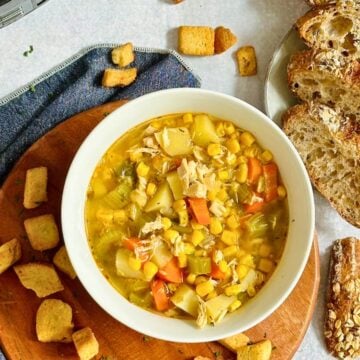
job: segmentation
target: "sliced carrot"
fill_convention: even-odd
[[[211,277],[215,279],[221,280],[225,279],[226,275],[226,273],[222,272],[219,267],[215,262],[212,262],[211,269]]]
[[[259,198],[258,201],[255,202],[251,204],[244,204],[244,209],[246,213],[255,213],[260,211],[263,209],[264,205],[265,204],[263,199]]]
[[[124,238],[123,241],[123,246],[130,250],[135,252],[135,249],[140,246],[141,246],[140,241],[140,239],[136,237],[131,237],[127,238]],[[142,263],[146,262],[149,258],[149,254],[141,253],[140,252],[139,257]]]
[[[256,158],[249,158],[248,161],[248,180],[251,184],[255,184],[259,179],[262,173],[262,166],[260,160],[259,160]]]
[[[151,287],[152,295],[153,295],[156,308],[159,311],[163,311],[167,310],[170,306],[170,302],[167,293],[166,289],[166,285],[164,281],[156,279],[151,283]]]
[[[178,264],[177,260],[174,256],[163,268],[159,269],[158,273],[158,277],[163,280],[170,282],[177,283],[182,283],[183,281],[183,273],[181,269]]]
[[[265,183],[265,200],[268,202],[273,200],[277,198],[278,194],[277,192],[278,180],[278,169],[276,164],[274,163],[270,163],[263,166],[263,170]]]
[[[210,216],[208,208],[206,199],[202,198],[188,198],[188,201],[193,214],[196,220],[199,224],[205,225],[209,225],[210,223]]]

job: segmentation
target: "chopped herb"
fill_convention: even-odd
[[[182,349],[178,349],[178,352],[181,354],[185,353],[184,352]]]
[[[272,351],[276,350],[277,348],[278,347],[274,346],[272,347]]]
[[[36,90],[34,85],[31,85],[29,88],[30,91],[34,93]]]
[[[28,55],[32,53],[34,49],[32,45],[30,45],[29,48],[29,50],[25,51],[23,54],[23,56],[27,57]]]
[[[144,342],[148,342],[152,339],[148,336],[144,335],[142,339]]]
[[[216,359],[222,355],[221,351],[216,351],[215,350],[214,355]]]

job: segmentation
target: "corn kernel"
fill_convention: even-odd
[[[231,285],[227,287],[226,287],[224,291],[225,295],[230,296],[237,295],[241,292],[243,288],[241,284],[234,284],[236,285]]]
[[[218,296],[218,294],[216,290],[214,290],[210,292],[206,297],[206,301],[216,297]]]
[[[228,199],[228,195],[225,189],[221,189],[217,194],[217,199],[224,202],[225,201]]]
[[[255,296],[256,295],[256,291],[254,287],[253,286],[249,286],[247,290],[248,295],[251,297]]]
[[[242,304],[240,300],[235,300],[229,307],[229,312],[232,312],[239,308]]]
[[[155,184],[151,182],[149,182],[146,188],[146,194],[149,196],[153,196],[155,194],[156,190],[156,188],[157,188]]]
[[[141,260],[132,256],[130,256],[128,260],[128,264],[131,269],[135,271],[137,271],[141,269]]]
[[[179,225],[185,227],[188,225],[189,219],[189,218],[187,210],[182,210],[178,212],[179,220]]]
[[[262,152],[261,157],[264,162],[268,162],[272,160],[273,159],[273,155],[272,154],[269,150],[266,150]]]
[[[210,280],[206,281],[197,285],[196,288],[196,292],[199,296],[203,297],[207,295],[213,291],[214,290],[214,286]]]
[[[245,254],[247,255],[243,255],[239,260],[239,264],[247,265],[249,267],[253,268],[255,267],[254,262],[253,256],[250,254]]]
[[[119,209],[121,210],[115,210],[113,214],[113,218],[115,223],[119,224],[123,223],[128,220],[128,217],[126,211],[123,209]]]
[[[224,123],[224,129],[227,135],[230,135],[234,133],[235,132],[235,128],[233,124],[231,122],[228,122]]]
[[[237,254],[239,249],[238,246],[234,245],[232,245],[227,247],[222,250],[224,257],[229,258],[235,257]]]
[[[131,161],[136,162],[140,161],[142,158],[142,153],[140,152],[136,152],[132,151],[129,156]]]
[[[238,251],[236,255],[238,259],[239,259],[245,255],[246,255],[246,251],[242,248],[238,248]]]
[[[191,241],[195,247],[196,246],[199,245],[204,239],[205,237],[202,231],[200,230],[194,230],[191,236]]]
[[[250,268],[247,266],[242,264],[238,264],[240,265],[237,265],[236,270],[238,276],[241,281],[248,273]]]
[[[268,259],[264,258],[261,258],[258,265],[258,269],[263,272],[268,273],[272,271],[274,267],[274,265],[272,261]]]
[[[208,278],[204,276],[197,276],[195,280],[194,284],[197,285],[201,283],[203,283],[209,280],[208,279]]]
[[[169,241],[170,243],[174,243],[175,241],[175,240],[179,235],[178,231],[171,229],[169,229],[164,231],[164,236],[165,240]]]
[[[241,163],[239,166],[239,167],[235,174],[236,180],[240,183],[245,183],[248,177],[248,167],[247,163]]]
[[[179,212],[183,210],[186,210],[187,209],[185,200],[181,199],[174,201],[173,205],[173,209],[177,212]]]
[[[204,228],[204,225],[198,223],[194,220],[191,220],[190,225],[191,223],[191,227],[195,230],[200,230]]]
[[[208,196],[208,200],[213,201],[216,199],[217,191],[213,190],[209,190],[211,191],[208,191],[207,198]]]
[[[217,135],[222,136],[226,135],[225,134],[225,131],[223,122],[217,122],[216,127],[215,125],[215,130],[217,134]]]
[[[232,231],[226,230],[224,230],[222,234],[221,239],[224,243],[230,246],[231,245],[233,245],[237,243],[237,233]]]
[[[194,255],[197,257],[204,257],[208,255],[207,251],[203,249],[198,249],[200,250],[195,250]]]
[[[234,154],[238,153],[240,150],[241,149],[238,140],[234,139],[231,139],[226,142],[226,145],[229,151]]]
[[[147,176],[150,170],[150,167],[145,164],[146,163],[140,162],[137,167],[136,170],[138,176],[145,177]]]
[[[187,257],[185,253],[180,253],[178,256],[178,264],[180,268],[185,268],[187,265]]]
[[[281,198],[285,198],[287,194],[286,190],[284,186],[280,185],[279,187],[278,185],[277,192],[279,197]]]
[[[268,257],[270,255],[272,248],[269,244],[262,244],[259,249],[259,255],[262,257]]]
[[[242,144],[246,146],[250,146],[255,142],[255,138],[254,137],[251,133],[247,132],[243,132],[240,136],[240,141]]]
[[[226,220],[226,223],[229,228],[233,230],[239,227],[240,224],[239,223],[235,215],[233,215],[229,216]]]
[[[163,226],[164,230],[167,230],[171,227],[172,223],[170,219],[166,217],[162,217],[161,220],[161,222]]]
[[[222,151],[221,148],[220,144],[216,143],[210,143],[207,148],[207,152],[209,156],[215,156],[221,154]]]
[[[239,156],[238,155],[237,161],[237,165],[239,165],[243,163],[247,163],[248,161],[247,157],[243,155]]]
[[[221,223],[219,219],[212,217],[210,221],[210,232],[215,235],[220,234],[222,232],[223,228]]]
[[[196,275],[192,273],[190,273],[186,278],[186,282],[190,284],[194,284],[196,279]]]
[[[183,120],[184,124],[188,124],[193,122],[193,115],[191,113],[187,113],[183,115]]]
[[[186,255],[190,255],[194,253],[195,252],[195,248],[193,244],[191,243],[185,243],[184,247],[184,251]]]
[[[143,269],[144,275],[147,281],[148,281],[152,280],[154,276],[155,276],[158,271],[158,268],[156,264],[150,261],[148,261],[144,263]]]
[[[218,176],[220,180],[225,180],[229,179],[229,172],[226,170],[222,170],[218,172]]]
[[[218,266],[221,272],[222,271],[224,273],[226,273],[229,269],[229,267],[226,261],[225,260],[221,260],[218,265]]]

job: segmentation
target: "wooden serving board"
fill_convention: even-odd
[[[41,252],[32,250],[26,237],[23,222],[26,218],[48,213],[54,214],[60,229],[60,215],[61,195],[67,171],[78,148],[90,131],[111,111],[122,105],[125,101],[117,101],[86,111],[69,119],[49,132],[28,149],[12,170],[0,191],[0,244],[16,237],[21,241],[23,252],[21,262],[36,261],[51,261],[56,250]],[[128,328],[112,318],[94,302],[77,279],[71,281],[65,274],[60,274],[65,290],[50,297],[59,298],[71,305],[73,309],[75,328],[91,326],[100,344],[100,352],[97,359],[108,360],[125,359],[129,360],[154,359],[190,359],[198,355],[206,356],[212,359],[235,359],[235,355],[217,343],[181,344],[151,339]],[[37,341],[35,330],[35,314],[41,301],[33,291],[23,288],[13,270],[10,269],[0,276],[0,345],[9,360],[31,360],[38,359],[45,360],[60,359],[76,360],[77,356],[73,344],[51,343],[45,344]],[[319,258],[317,241],[315,236],[310,258],[305,270],[296,288],[281,307],[267,319],[245,333],[255,342],[267,338],[272,340],[274,348],[272,360],[290,359],[297,349],[308,327],[315,305],[319,283]],[[22,205],[25,174],[26,169],[42,165],[49,168],[48,196],[49,201],[36,209],[25,210]]]

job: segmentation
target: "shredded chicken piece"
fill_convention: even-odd
[[[224,259],[224,256],[221,250],[215,250],[213,260],[214,258],[214,262],[217,264],[222,260]]]
[[[199,302],[198,309],[198,316],[196,321],[197,325],[201,328],[205,327],[207,323],[207,316],[206,303],[202,300],[200,296],[197,296],[198,302]]]
[[[138,258],[142,258],[147,255],[150,257],[155,249],[157,247],[158,247],[161,242],[161,238],[158,236],[153,235],[148,239],[141,240],[138,242],[138,246],[134,249],[135,255]]]
[[[145,223],[143,227],[141,228],[140,233],[144,235],[154,231],[163,229],[163,225],[161,220],[161,216],[159,214],[156,219],[154,221]]]
[[[157,130],[154,126],[150,125],[145,129],[144,134],[145,135],[151,135],[155,133],[158,129]]]
[[[196,159],[196,160],[204,162],[207,161],[208,156],[207,155],[204,150],[204,149],[199,146],[195,145],[193,148],[193,154]]]
[[[205,198],[207,193],[207,189],[205,185],[197,181],[194,181],[184,193],[186,195],[190,197],[203,198]]]
[[[238,283],[239,279],[236,269],[238,262],[236,258],[233,258],[228,264],[228,265],[230,268],[232,275],[232,279],[231,284],[235,284]]]
[[[146,153],[151,155],[151,157],[153,157],[161,153],[159,149],[155,149],[144,147],[139,147],[141,148],[136,148],[127,150],[127,152],[138,153]]]
[[[145,147],[154,149],[158,149],[158,145],[155,142],[155,140],[153,136],[150,136],[143,138],[143,143]]]
[[[178,256],[182,253],[184,253],[185,247],[185,245],[180,235],[175,238],[172,249],[172,253],[176,256]]]
[[[209,208],[210,212],[211,212],[217,217],[222,217],[226,210],[225,206],[221,203],[215,200],[211,202],[211,206]]]

